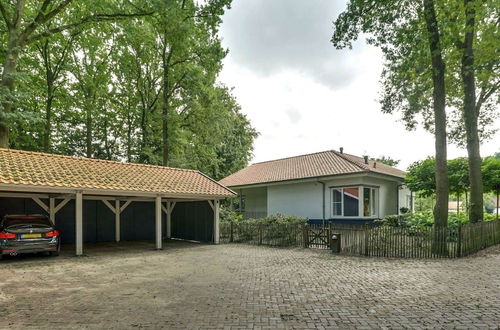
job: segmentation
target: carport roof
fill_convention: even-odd
[[[0,185],[4,190],[9,187],[57,188],[61,190],[73,189],[90,191],[94,193],[110,194],[118,192],[133,195],[146,193],[172,195],[214,197],[226,197],[233,196],[234,192],[198,171],[151,165],[137,164],[60,155],[0,148]]]

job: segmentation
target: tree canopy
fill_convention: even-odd
[[[253,141],[257,133],[241,110],[230,88],[217,81],[227,50],[222,47],[219,35],[221,16],[230,5],[231,0],[210,0],[202,3],[192,0],[153,1],[139,0],[124,3],[120,1],[86,1],[58,0],[26,1],[23,8],[17,8],[15,4],[25,2],[18,0],[1,4],[3,19],[0,23],[0,41],[3,45],[0,58],[3,81],[1,87],[0,133],[7,131],[3,136],[9,147],[89,157],[199,169],[218,180],[247,165],[253,150]],[[13,22],[16,13],[22,15],[20,23]]]

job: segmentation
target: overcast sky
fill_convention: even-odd
[[[223,44],[229,51],[220,80],[229,86],[234,87],[234,92],[244,112],[261,135],[255,141],[254,162],[262,161],[344,147],[345,152],[361,156],[367,154],[372,158],[384,155],[401,160],[400,168],[405,169],[412,162],[434,154],[434,137],[421,129],[410,132],[406,131],[397,114],[393,115],[382,114],[377,100],[380,89],[379,80],[382,67],[382,57],[379,51],[361,41],[356,43],[352,50],[336,50],[330,42],[333,20],[344,8],[344,1],[320,0],[233,0],[232,8],[225,14],[221,32]],[[500,133],[482,147],[482,155],[489,155],[500,150]],[[466,151],[449,145],[449,157],[466,156]],[[495,125],[500,127],[498,120]]]

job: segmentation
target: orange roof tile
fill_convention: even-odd
[[[300,179],[347,174],[371,172],[388,175],[400,178],[404,178],[405,172],[381,163],[370,160],[366,165],[363,158],[330,150],[311,154],[309,154],[257,163],[251,165],[221,180],[220,184],[230,187],[257,184]]]
[[[149,165],[128,163],[42,153],[0,148],[0,184],[21,185],[84,189],[95,190],[128,192],[132,195],[137,192],[144,193],[191,195],[218,196],[233,196],[234,194],[231,190],[204,175],[199,171]]]

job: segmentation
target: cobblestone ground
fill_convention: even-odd
[[[30,256],[11,258],[0,262],[0,329],[50,328],[104,328],[113,329],[136,328],[210,328],[241,329],[310,328],[314,329],[425,328],[452,329],[486,328],[497,329],[500,324],[500,245],[472,257],[456,260],[419,260],[375,259],[335,256],[326,251],[270,248],[242,245],[201,245],[177,242],[168,244],[163,251],[153,251],[151,243],[121,243],[117,245],[96,245],[86,250],[87,256],[75,258],[70,250],[58,258]]]

